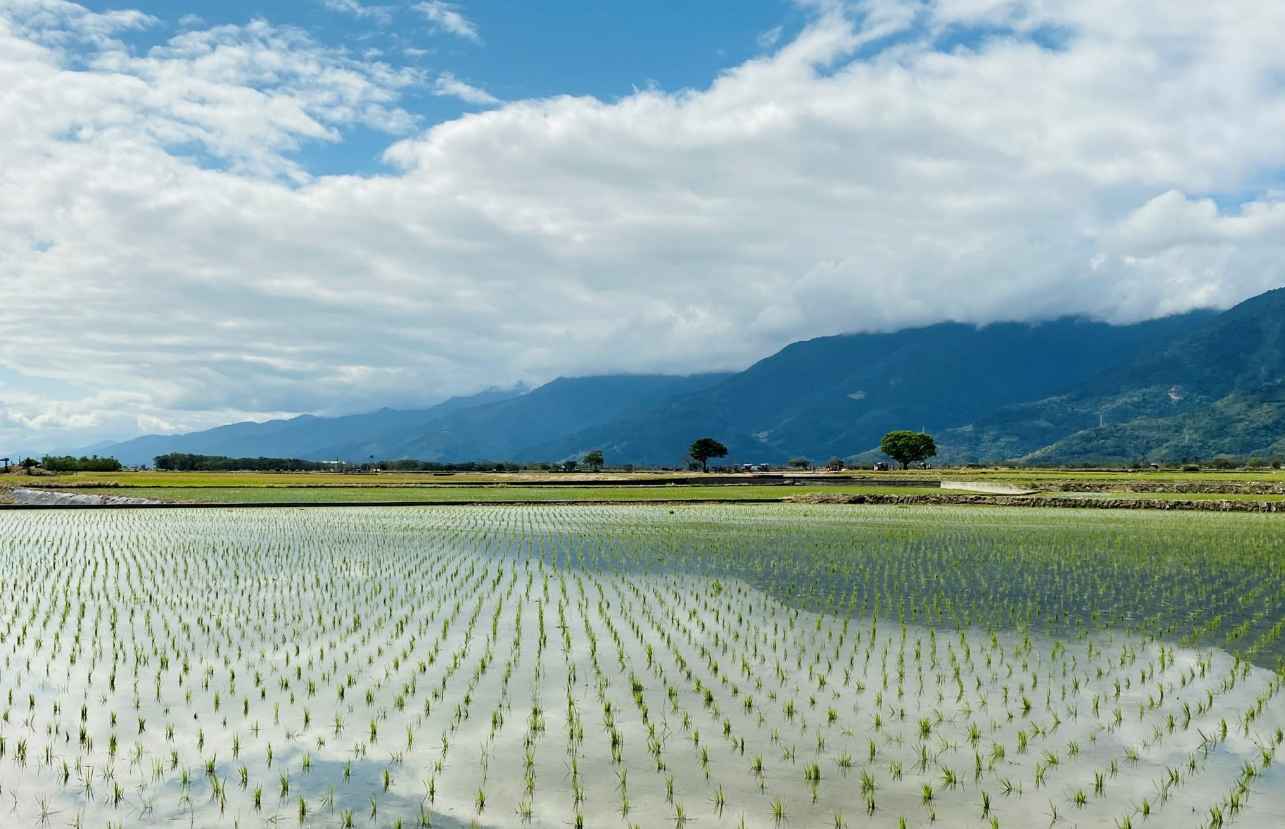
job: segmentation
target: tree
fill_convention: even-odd
[[[808,470],[811,465],[810,460],[804,457],[797,457],[795,458],[791,458],[788,462],[788,466],[795,469]]]
[[[708,461],[712,458],[724,458],[730,453],[727,447],[712,438],[706,437],[697,440],[690,446],[688,453],[694,461],[701,463],[703,472],[708,472]]]
[[[929,434],[906,431],[894,431],[885,435],[881,442],[880,451],[902,464],[902,469],[907,469],[909,464],[924,461],[936,455],[936,447],[933,439]]]
[[[604,456],[602,451],[595,449],[584,456],[582,463],[589,467],[593,471],[598,471],[604,464]]]
[[[25,471],[26,475],[31,475],[33,469],[39,466],[39,463],[33,458],[27,457],[22,459],[20,465]]]
[[[52,472],[114,472],[121,471],[122,467],[121,463],[114,458],[100,458],[96,455],[89,457],[57,456],[45,455],[40,463],[41,467]]]
[[[830,459],[827,464],[827,469],[834,471],[842,471],[844,468],[844,461],[837,456]]]
[[[566,472],[575,472],[578,466],[578,462],[574,459],[570,459],[563,462],[561,465],[562,470]]]

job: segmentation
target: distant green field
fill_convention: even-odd
[[[1028,483],[1037,484],[1058,481],[1078,481],[1086,483],[1187,482],[1214,483],[1285,482],[1285,471],[1265,468],[1255,471],[1246,470],[1185,472],[1173,470],[1105,471],[1088,470],[1084,471],[1048,469],[989,469],[931,470],[935,478],[983,481],[1000,481],[1017,484]],[[905,473],[898,472],[894,474],[924,475],[929,473],[912,471]]]
[[[952,494],[952,490],[933,487],[939,480],[1012,484],[1043,492],[1043,496],[1108,499],[1285,501],[1285,494],[1141,492],[1126,491],[1143,484],[1192,484],[1195,488],[1236,489],[1249,482],[1285,484],[1285,472],[1267,469],[1254,472],[1092,471],[1038,470],[932,470],[900,472],[853,471],[844,475],[817,473],[792,474],[801,484],[782,484],[779,474],[756,482],[752,476],[709,476],[675,473],[552,473],[535,471],[519,473],[392,473],[382,474],[221,472],[164,472],[80,473],[31,479],[11,475],[5,482],[95,494],[150,498],[165,501],[204,503],[402,503],[591,502],[636,503],[675,501],[777,501],[813,493],[883,495]],[[1079,488],[1109,490],[1100,492],[1063,492]],[[675,478],[691,481],[674,485]]]
[[[687,474],[670,472],[604,473],[592,476],[585,473],[550,473],[535,471],[516,473],[382,473],[376,474],[225,472],[168,472],[143,471],[111,473],[74,473],[28,480],[18,475],[6,479],[15,484],[32,483],[48,487],[81,487],[101,484],[105,486],[158,488],[221,487],[345,487],[431,486],[488,483],[549,483],[565,485],[594,478],[639,482]],[[804,479],[814,476],[819,480],[847,477],[872,478],[887,477],[898,480],[941,480],[993,481],[1038,487],[1057,482],[1077,482],[1096,485],[1156,482],[1229,483],[1264,482],[1285,483],[1285,471],[1267,468],[1256,471],[1202,472],[1159,471],[1086,471],[1011,469],[942,469],[876,472],[865,470],[850,470],[838,476],[819,473],[802,473]]]
[[[80,488],[75,491],[87,494],[118,495],[174,501],[232,503],[442,502],[451,503],[502,502],[512,501],[533,502],[632,502],[729,500],[740,501],[775,500],[817,492],[829,493],[917,495],[942,492],[942,490],[906,487],[832,486],[746,486],[566,487],[502,485],[498,486],[370,487],[177,487],[131,488],[124,492],[118,488]]]

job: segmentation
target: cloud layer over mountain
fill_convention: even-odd
[[[242,418],[306,411],[335,413],[420,404],[494,385],[603,372],[693,372],[742,367],[793,340],[846,331],[877,331],[941,321],[1036,320],[1075,312],[1122,323],[1209,305],[1223,307],[1285,282],[1285,4],[1240,0],[1216,4],[1170,0],[979,0],[808,2],[812,23],[701,89],[641,89],[617,100],[571,97],[505,102],[449,74],[430,75],[324,46],[302,31],[259,19],[241,26],[183,27],[147,49],[126,45],[124,34],[158,24],[142,12],[95,13],[64,0],[0,0],[0,286],[6,329],[0,352],[0,448],[67,446],[69,440],[197,428]],[[301,146],[342,141],[355,128],[387,135],[384,175],[316,175],[298,157]],[[402,100],[409,90],[441,91],[444,76],[488,109],[424,129]],[[466,42],[481,37],[454,4],[421,3],[424,13]]]

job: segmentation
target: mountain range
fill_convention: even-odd
[[[559,461],[601,448],[610,464],[675,465],[694,438],[711,435],[729,446],[729,461],[781,463],[791,457],[871,459],[883,434],[894,429],[924,430],[936,435],[940,457],[945,461],[1014,460],[1055,463],[1285,454],[1285,289],[1278,288],[1223,312],[1199,311],[1124,326],[1067,317],[1039,324],[999,323],[979,327],[952,322],[894,332],[832,336],[795,343],[739,372],[688,376],[630,375],[560,378],[534,389],[491,390],[419,410],[390,410],[336,418],[305,416],[262,423],[239,423],[184,435],[143,437],[97,449],[132,466],[169,452],[360,461],[371,459]]]

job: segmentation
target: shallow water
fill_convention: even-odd
[[[600,509],[596,508],[67,513],[6,516],[2,579],[11,600],[0,622],[3,643],[0,796],[15,825],[310,825],[371,825],[496,826],[775,826],[812,827],[871,825],[1010,826],[1142,824],[1195,827],[1211,821],[1211,808],[1242,826],[1274,826],[1285,809],[1285,787],[1274,759],[1285,723],[1278,676],[1212,648],[1186,648],[1141,630],[1031,627],[908,623],[862,611],[857,591],[841,612],[811,613],[786,585],[755,586],[784,563],[718,559],[708,532],[724,518],[719,543],[764,555],[808,516],[794,508]],[[813,531],[859,533],[858,520],[903,520],[891,511],[845,509]],[[899,593],[876,596],[885,608],[935,580],[905,565]],[[965,519],[1007,527],[1004,515],[971,511]],[[838,577],[816,556],[817,584]],[[947,522],[958,512],[920,513]]]

